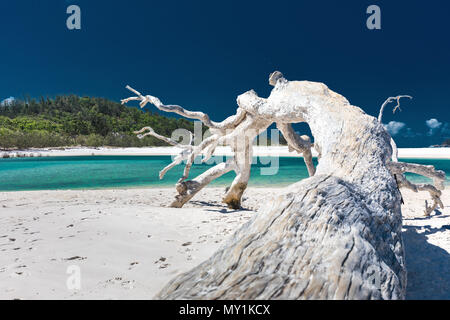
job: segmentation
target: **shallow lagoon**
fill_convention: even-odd
[[[162,181],[158,178],[159,171],[171,162],[171,156],[85,156],[83,157],[58,157],[24,158],[0,159],[0,191],[39,190],[117,188],[132,187],[172,187],[182,175],[184,165],[179,165],[168,172]],[[258,187],[271,186],[285,186],[308,177],[307,171],[302,158],[284,157],[278,158],[260,157],[254,159],[250,186]],[[437,169],[444,170],[447,174],[446,185],[450,184],[450,159],[400,159],[404,161],[429,165],[434,165]],[[213,186],[224,186],[229,185],[234,177],[234,173],[230,172],[213,182]],[[215,164],[194,164],[190,173],[191,178],[195,177]],[[415,182],[426,182],[431,180],[412,174],[408,174],[409,178]]]

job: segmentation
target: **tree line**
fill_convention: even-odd
[[[133,107],[128,107],[104,98],[86,97],[81,97],[74,95],[62,95],[52,99],[48,98],[16,100],[0,105],[0,148],[4,149],[76,146],[83,146],[96,147],[100,146],[127,147],[160,146],[167,144],[153,137],[149,137],[139,140],[133,132],[145,126],[151,126],[158,133],[170,137],[173,131],[178,128],[184,128],[193,132],[194,128],[193,122],[182,118],[171,118],[163,116],[157,113]]]

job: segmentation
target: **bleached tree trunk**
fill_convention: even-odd
[[[273,74],[270,81],[276,86],[268,99],[259,98],[252,90],[238,97],[239,108],[259,119],[278,123],[282,129],[289,130],[284,124],[299,122],[308,122],[314,139],[314,147],[319,151],[321,158],[313,176],[288,187],[282,193],[267,201],[253,218],[239,229],[234,234],[212,257],[188,272],[174,278],[156,297],[160,299],[401,299],[405,297],[406,275],[401,229],[402,223],[400,204],[401,195],[389,166],[392,154],[389,135],[376,118],[367,115],[359,108],[351,105],[344,97],[330,90],[323,84],[304,81],[287,81],[279,74]],[[306,146],[300,147],[306,140],[291,137],[291,141],[297,140],[297,148],[304,150]]]
[[[165,105],[156,97],[143,95],[129,87],[137,95],[122,101],[138,100],[143,108],[148,102],[165,112],[174,112],[188,118],[200,120],[211,129],[212,135],[197,146],[181,146],[183,150],[170,165],[162,170],[161,175],[183,160],[187,161],[183,176],[177,184],[178,195],[171,206],[180,207],[211,181],[232,170],[237,174],[223,201],[233,208],[238,208],[249,179],[253,139],[274,122],[285,137],[290,149],[302,153],[311,177],[289,187],[262,206],[260,212],[244,225],[209,259],[190,271],[175,278],[156,296],[160,299],[401,299],[405,297],[406,274],[401,233],[402,220],[400,207],[401,197],[398,187],[407,187],[415,191],[427,190],[435,203],[426,207],[427,215],[438,206],[444,207],[440,197],[446,175],[430,166],[398,162],[396,145],[381,123],[383,112],[389,102],[398,101],[394,111],[400,107],[401,96],[389,98],[382,106],[378,119],[367,115],[360,108],[353,106],[342,96],[328,89],[324,84],[305,81],[287,81],[279,71],[270,75],[269,83],[275,87],[267,99],[261,98],[252,90],[240,95],[237,100],[239,107],[236,114],[219,123],[211,121],[203,112],[192,112],[175,105]],[[194,158],[202,153],[208,160],[218,144],[230,145],[235,155],[225,163],[218,164],[192,180],[187,180]],[[426,184],[414,185],[405,178],[404,172],[413,172],[432,178],[435,185]],[[309,136],[298,136],[290,124],[307,121],[314,138],[313,145]],[[312,160],[311,147],[319,153],[319,164],[315,169]],[[150,134],[172,144],[178,143],[159,135],[149,128],[143,128]]]

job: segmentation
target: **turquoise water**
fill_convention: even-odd
[[[184,166],[180,165],[174,168],[167,173],[163,180],[159,180],[158,172],[172,161],[170,156],[87,156],[85,157],[52,157],[0,159],[0,191],[39,190],[66,189],[88,189],[155,186],[173,186],[181,176]],[[252,176],[250,180],[250,186],[284,186],[308,177],[306,168],[301,158],[279,158],[278,172],[274,175],[262,175],[260,170],[265,170],[276,165],[277,158],[261,157],[252,166]],[[448,177],[450,176],[450,160],[422,159],[400,159],[404,161],[422,164],[430,164],[447,173],[447,184],[450,184]],[[228,186],[234,177],[234,173],[230,172],[213,182],[214,186]],[[191,168],[190,177],[195,177],[214,165],[196,164]],[[409,173],[408,177],[415,182],[426,182],[430,180]]]

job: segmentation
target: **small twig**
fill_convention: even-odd
[[[413,97],[408,95],[398,95],[400,96],[393,97],[389,97],[382,105],[379,113],[378,120],[381,124],[384,110],[386,106],[390,103],[395,100],[397,101],[397,105],[393,108],[393,113],[395,113],[397,109],[401,111],[400,104],[400,99],[402,98],[406,98],[413,99]]]

